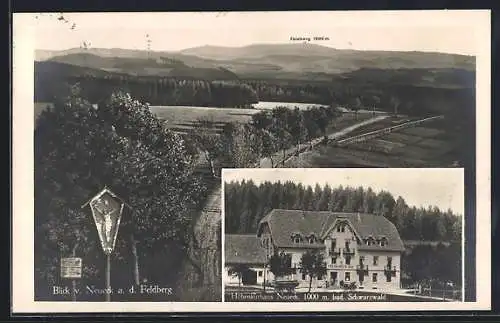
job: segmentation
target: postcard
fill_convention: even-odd
[[[491,308],[490,237],[490,12],[486,10],[413,11],[167,12],[76,13],[72,12],[20,13],[13,14],[13,128],[12,313],[136,312],[335,311],[366,310],[478,310]],[[309,302],[308,307],[296,306],[294,302]]]

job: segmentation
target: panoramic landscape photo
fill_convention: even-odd
[[[475,169],[475,52],[463,45],[474,34],[462,27],[386,26],[324,24],[327,15],[316,13],[299,26],[289,23],[276,30],[273,17],[262,13],[175,13],[83,14],[45,13],[31,16],[37,34],[34,66],[35,224],[35,299],[77,301],[222,301],[222,256],[221,173],[223,168],[441,167]],[[437,37],[422,40],[421,34],[432,30]]]

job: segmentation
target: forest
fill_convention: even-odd
[[[314,187],[297,184],[291,181],[274,183],[267,182],[257,185],[251,180],[225,183],[225,232],[234,234],[255,233],[259,222],[269,211],[276,208],[342,212],[352,212],[369,213],[384,216],[396,226],[403,240],[436,241],[461,241],[462,223],[462,215],[455,214],[450,210],[443,211],[438,208],[429,206],[428,208],[409,206],[401,196],[396,197],[386,191],[374,192],[371,188],[334,186],[326,185],[322,187],[318,184]]]
[[[129,92],[133,96],[152,105],[187,105],[217,107],[248,107],[260,101],[275,101],[347,106],[352,109],[374,109],[401,113],[414,116],[425,116],[439,114],[448,114],[462,116],[469,107],[474,105],[474,73],[461,74],[457,71],[436,71],[423,69],[389,70],[365,69],[332,77],[330,81],[322,81],[234,78],[236,79],[211,79],[201,72],[197,74],[179,74],[175,77],[151,76],[143,76],[115,73],[52,62],[35,62],[35,100],[42,102],[51,102],[61,91],[59,84],[66,82],[74,84],[79,83],[82,88],[82,95],[91,102],[98,103],[118,89]],[[434,82],[424,81],[429,78],[436,78]]]
[[[284,182],[267,182],[257,185],[251,180],[226,182],[224,187],[225,227],[225,234],[256,234],[258,223],[269,211],[277,208],[340,212],[351,212],[370,213],[385,217],[395,224],[403,240],[414,240],[422,242],[439,242],[436,246],[420,244],[407,249],[402,256],[401,267],[403,272],[402,281],[404,288],[416,283],[443,289],[443,282],[452,282],[457,286],[461,286],[462,259],[461,250],[462,216],[455,214],[450,210],[443,211],[436,207],[420,208],[409,206],[401,196],[396,197],[386,191],[375,192],[371,188],[334,186],[329,185],[312,187],[288,181]]]

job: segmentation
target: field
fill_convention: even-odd
[[[292,159],[287,163],[286,167],[449,167],[463,162],[463,135],[455,129],[451,129],[446,120],[434,120],[417,127],[404,129],[363,142],[350,144],[344,147],[336,147],[332,145],[318,147],[312,151],[300,155]],[[371,128],[378,125],[370,125]]]
[[[167,127],[177,132],[184,133],[191,129],[198,120],[205,120],[213,122],[217,127],[221,128],[224,124],[231,123],[247,123],[251,121],[252,115],[258,113],[263,110],[271,109],[277,106],[286,106],[290,108],[299,105],[301,109],[315,105],[309,104],[278,102],[261,102],[255,105],[255,109],[224,108],[208,107],[180,106],[151,106],[150,111],[158,117],[166,122]],[[340,130],[344,128],[373,117],[371,113],[358,114],[357,118],[353,113],[343,113],[335,122],[328,127],[327,132],[329,133]]]
[[[256,104],[252,104],[255,109],[264,110],[271,110],[279,106],[283,106],[288,108],[293,109],[297,107],[301,110],[305,110],[309,109],[313,107],[328,106],[326,105],[317,104],[311,103],[305,103],[285,102],[266,102],[262,101]]]
[[[260,111],[256,109],[244,109],[222,108],[199,107],[185,106],[151,106],[150,108],[151,112],[161,119],[166,121],[167,127],[177,132],[185,132],[192,128],[197,121],[202,120],[212,121],[217,126],[221,127],[227,123],[246,123],[250,122],[252,115]]]

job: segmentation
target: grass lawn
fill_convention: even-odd
[[[459,128],[455,128],[448,122],[441,120],[433,120],[418,127],[403,129],[360,143],[355,143],[342,147],[336,147],[332,145],[316,147],[312,150],[290,160],[285,167],[397,167],[450,167],[456,159],[461,162],[460,157],[465,155],[463,150],[467,149],[462,143],[465,137]],[[368,132],[387,125],[391,120],[383,120],[354,131],[358,133]]]

